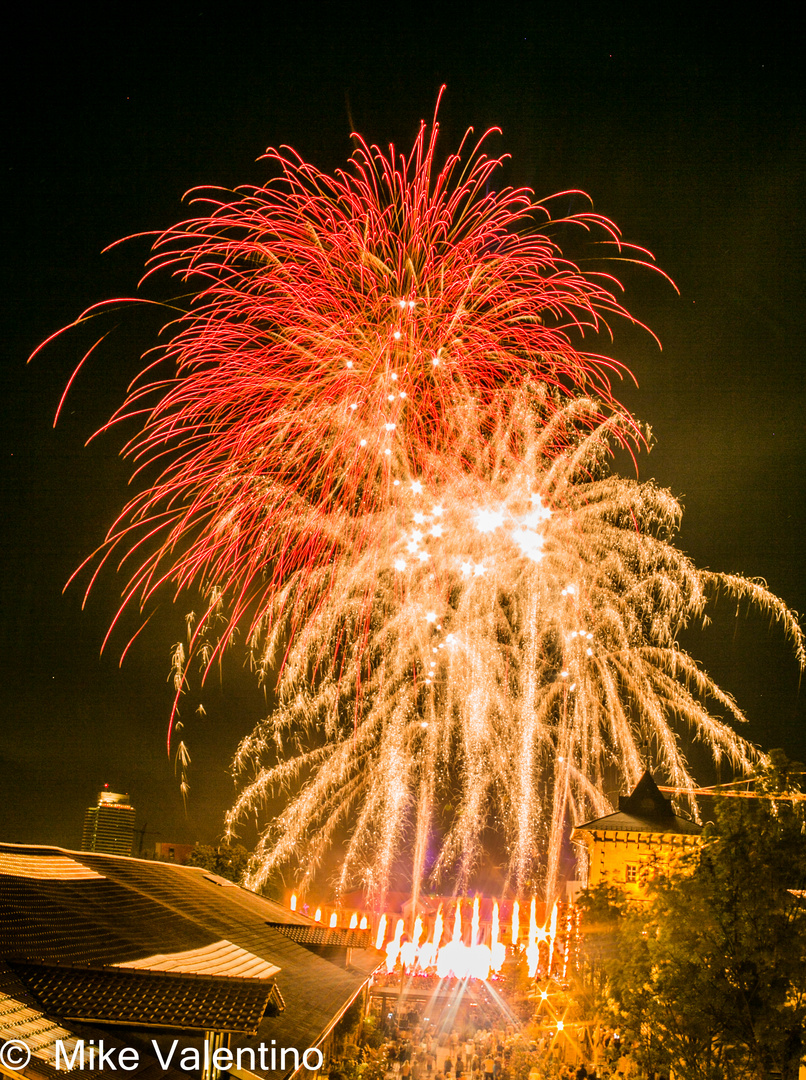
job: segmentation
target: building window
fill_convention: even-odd
[[[626,883],[634,884],[638,882],[638,863],[626,863],[626,875],[625,877]]]

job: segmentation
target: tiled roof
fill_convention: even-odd
[[[0,1044],[13,1040],[23,1041],[31,1051],[31,1058],[27,1066],[15,1074],[28,1080],[56,1080],[64,1074],[63,1062],[57,1069],[57,1043],[61,1043],[68,1060],[72,1058],[78,1042],[92,1037],[97,1041],[101,1033],[107,1046],[123,1047],[133,1041],[127,1037],[125,1043],[108,1034],[91,1028],[68,1028],[47,1016],[25,986],[8,966],[0,961]],[[135,1069],[126,1075],[136,1080],[184,1080],[186,1075],[169,1066],[168,1070],[161,1069],[151,1052],[144,1046],[140,1051],[140,1060]],[[104,1074],[87,1061],[81,1070],[81,1080],[94,1080]]]
[[[208,974],[237,973],[227,965],[239,962],[228,945],[259,961],[251,973],[262,979],[261,970],[281,969],[272,977],[287,1006],[278,1016],[265,1015],[256,1037],[261,1041],[301,1049],[316,1045],[352,1001],[384,957],[364,941],[349,949],[340,943],[329,948],[299,943],[280,930],[296,927],[323,929],[302,915],[197,868],[88,852],[67,852],[60,849],[0,844],[0,855],[26,856],[29,867],[37,860],[68,859],[88,873],[68,881],[22,875],[0,871],[0,958],[37,963],[100,967],[145,971],[177,959],[200,965],[221,963],[222,967],[209,969]],[[233,1035],[234,1044],[252,1045],[251,1037]]]
[[[271,927],[297,943],[309,946],[321,946],[343,948],[368,948],[372,946],[371,933],[368,929],[363,930],[326,927],[318,924],[303,926],[278,923],[267,923]]]
[[[0,849],[0,874],[6,874],[24,878],[70,882],[78,880],[96,879],[102,876],[88,867],[65,855],[52,855],[45,858],[25,853]]]
[[[152,971],[167,971],[176,973],[201,974],[233,977],[266,979],[276,974],[280,968],[224,939],[210,945],[193,950],[188,950],[166,954],[157,954],[137,960],[121,963],[113,966],[129,969],[146,969]]]
[[[646,770],[630,795],[619,797],[619,809],[614,813],[577,826],[575,831],[597,832],[639,832],[649,834],[700,835],[703,827],[688,819],[675,815],[670,800],[666,799],[658,788],[650,771]]]
[[[140,891],[129,888],[100,874],[72,881],[37,880],[11,874],[0,877],[0,955],[17,956],[48,962],[79,963],[102,965],[126,962],[159,953],[197,949],[221,940],[222,935],[213,933],[178,910],[172,910]]]
[[[152,1027],[190,1031],[214,1030],[254,1034],[272,1000],[273,984],[265,980],[176,975],[163,972],[13,963],[9,966],[47,1012],[66,1022],[111,1024],[137,1028]],[[279,1011],[275,1002],[273,1011]]]
[[[51,1065],[55,1062],[55,1049],[57,1040],[61,1040],[71,1052],[76,1042],[72,1032],[57,1022],[46,1017],[30,996],[26,994],[8,969],[3,966],[0,970],[0,1044],[13,1040],[24,1041],[31,1051],[34,1058]]]
[[[699,836],[703,828],[688,819],[673,815],[669,819],[653,820],[620,812],[616,812],[601,818],[576,826],[575,831],[597,832],[632,832],[659,835],[666,834]]]

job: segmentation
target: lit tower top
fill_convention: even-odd
[[[106,788],[99,793],[96,805],[89,807],[85,813],[81,849],[87,851],[130,856],[132,851],[135,815],[135,809],[130,805],[128,794],[113,793]]]

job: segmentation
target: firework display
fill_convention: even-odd
[[[290,625],[297,608],[292,587],[278,592],[260,662],[275,669],[279,642],[291,641],[279,679],[279,707],[241,746],[236,763],[244,775],[256,770],[229,816],[231,825],[254,810],[274,788],[301,787],[261,842],[254,884],[287,859],[302,862],[304,887],[342,823],[351,825],[339,887],[364,872],[370,886],[386,881],[399,848],[412,849],[414,879],[448,870],[466,884],[481,853],[480,839],[490,820],[503,832],[515,884],[536,875],[553,888],[566,824],[611,811],[602,786],[634,786],[645,767],[645,751],[675,786],[692,787],[679,734],[686,731],[740,770],[751,767],[755,753],[730,725],[710,714],[707,702],[735,721],[744,719],[737,705],[676,645],[680,629],[704,613],[708,590],[723,587],[737,596],[749,596],[782,620],[800,648],[798,625],[780,602],[753,582],[701,572],[671,543],[680,517],[680,506],[666,490],[608,475],[605,461],[612,420],[587,433],[580,421],[595,412],[596,404],[579,398],[548,418],[527,389],[508,392],[508,420],[488,436],[486,453],[469,467],[459,444],[454,477],[433,488],[410,476],[400,483],[398,501],[373,525],[379,545],[327,572],[328,590],[295,633]],[[582,429],[572,447],[556,452],[555,428],[568,440],[576,422]],[[471,446],[478,438],[470,408],[464,414]],[[444,826],[436,854],[433,849],[437,816]],[[366,579],[375,581],[371,609],[367,611]],[[450,821],[437,810],[451,804]],[[304,748],[293,740],[304,730]]]
[[[207,666],[241,633],[259,676],[276,694],[277,707],[241,745],[234,760],[242,791],[227,820],[231,831],[282,791],[286,806],[262,834],[250,874],[253,887],[285,863],[296,867],[304,890],[333,842],[343,846],[338,889],[360,882],[381,893],[402,854],[416,889],[428,876],[466,884],[480,860],[484,830],[492,825],[502,837],[514,887],[529,879],[554,892],[566,824],[610,810],[602,786],[634,785],[644,768],[643,752],[675,786],[692,787],[682,740],[694,737],[742,771],[757,754],[727,722],[744,720],[739,707],[678,646],[678,636],[719,588],[756,603],[782,622],[803,665],[803,641],[794,615],[759,583],[700,571],[673,545],[681,507],[667,491],[609,473],[612,448],[641,446],[641,428],[614,400],[610,381],[623,367],[579,342],[625,312],[612,275],[581,271],[552,240],[558,229],[585,231],[613,254],[647,263],[647,253],[624,246],[614,225],[589,211],[555,220],[530,191],[490,187],[501,161],[464,147],[436,167],[437,124],[422,127],[410,154],[385,153],[360,141],[346,171],[327,176],[287,151],[267,155],[276,179],[262,187],[200,196],[201,213],[158,238],[149,271],[173,273],[195,297],[112,421],[141,415],[141,432],[125,449],[146,481],[113,527],[96,561],[134,560],[123,603],[144,606],[159,589],[200,591],[205,605],[173,659],[178,699],[194,659]]]

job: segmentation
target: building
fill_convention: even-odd
[[[132,851],[135,815],[135,810],[129,803],[129,796],[104,789],[99,793],[96,805],[88,808],[85,814],[81,846],[83,851],[130,856]]]
[[[182,865],[186,865],[189,861],[194,849],[196,845],[191,843],[182,843],[156,842],[154,846],[155,850],[155,859],[159,861],[176,863]]]
[[[669,872],[679,855],[691,850],[699,844],[702,827],[689,819],[675,814],[670,801],[659,790],[649,770],[646,770],[630,796],[620,796],[618,812],[578,825],[573,832],[571,841],[585,847],[587,871],[585,886],[591,888],[601,884],[617,886],[633,899],[646,899],[648,882],[657,872]]]
[[[115,1069],[141,1080],[195,1076],[215,1080],[219,1070],[243,1080],[281,1080],[296,1073],[311,1078],[328,1059],[336,1024],[361,994],[384,956],[371,946],[370,931],[331,930],[200,868],[48,847],[0,843],[0,1076],[54,1080],[82,1050],[86,1059],[77,1067],[89,1080],[100,1073],[90,1058],[103,1043]],[[31,1060],[19,1067],[19,1056],[28,1050]],[[125,1067],[120,1053],[132,1049]]]

